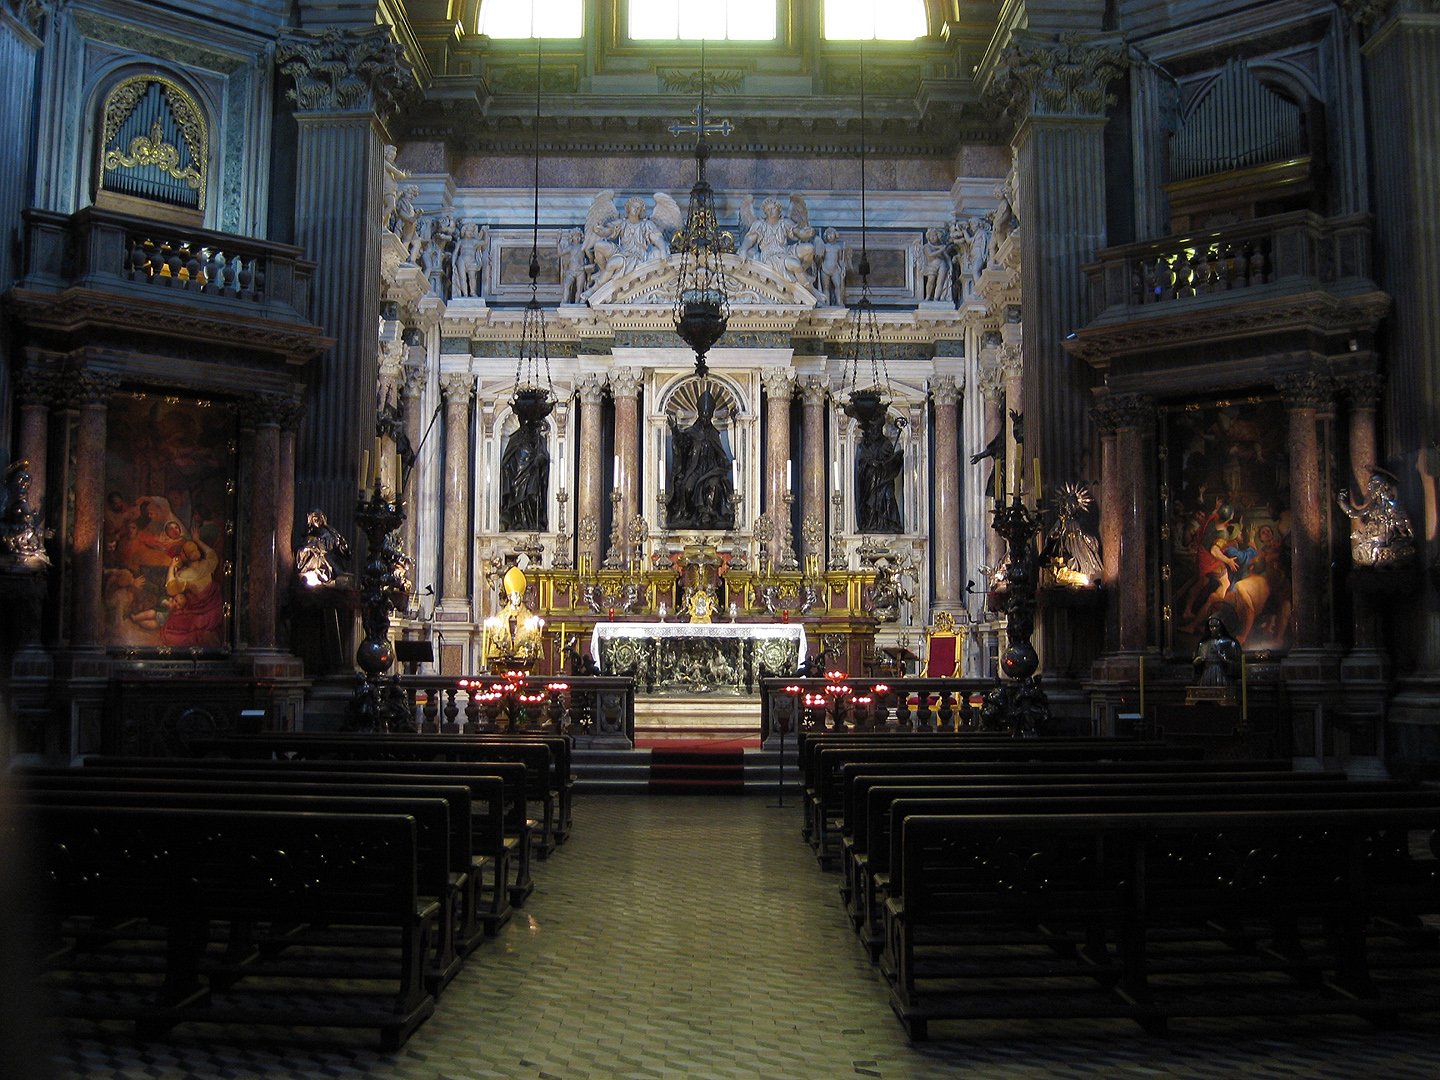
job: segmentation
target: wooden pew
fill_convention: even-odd
[[[1390,805],[1389,796],[1414,791],[1414,786],[1397,781],[1355,782],[1340,780],[1295,782],[1286,774],[1272,778],[1257,774],[1237,780],[1147,784],[1107,783],[1079,777],[1071,784],[1026,783],[978,788],[871,788],[867,795],[868,810],[863,852],[853,853],[851,870],[855,891],[851,916],[860,922],[860,934],[875,956],[882,938],[883,903],[889,894],[898,847],[897,827],[908,815],[950,813],[1046,813],[1115,805],[1138,811],[1188,807],[1227,809],[1256,805],[1304,806],[1365,805],[1371,800]]]
[[[437,997],[459,971],[465,955],[476,943],[459,941],[466,916],[470,879],[465,868],[471,860],[467,848],[458,864],[451,831],[463,803],[463,818],[469,819],[469,792],[461,787],[447,789],[423,788],[384,788],[349,786],[314,794],[266,793],[250,790],[158,790],[150,781],[116,781],[79,777],[76,784],[28,785],[20,792],[23,804],[40,807],[79,805],[98,807],[144,807],[203,810],[262,810],[292,813],[375,814],[409,815],[416,821],[416,877],[420,896],[437,900],[440,909],[433,951],[427,963],[426,986]],[[253,957],[235,962],[233,974],[245,975]],[[291,937],[282,945],[304,939]]]
[[[449,762],[521,762],[527,767],[527,800],[540,803],[540,827],[536,842],[536,856],[544,860],[554,849],[561,816],[560,805],[561,792],[569,786],[570,777],[559,775],[556,764],[557,755],[542,738],[512,739],[496,736],[310,733],[267,733],[192,740],[191,747],[198,754],[216,754],[238,758],[279,758],[319,760]]]
[[[963,762],[996,764],[1039,761],[1062,763],[1106,761],[1145,761],[1199,759],[1200,751],[1166,746],[1158,743],[1123,740],[1014,739],[961,746],[907,748],[871,745],[831,747],[816,745],[812,767],[813,789],[807,802],[811,825],[810,843],[823,867],[833,866],[839,852],[831,839],[830,824],[839,817],[842,809],[841,779],[844,765],[853,762],[888,762],[919,760],[951,764]]]
[[[859,774],[849,778],[847,793],[851,811],[844,824],[841,847],[842,897],[855,926],[869,942],[879,942],[879,899],[872,885],[874,874],[889,874],[890,803],[900,798],[997,798],[1032,790],[1038,797],[1047,794],[1080,794],[1080,789],[1127,794],[1194,793],[1299,788],[1322,791],[1342,789],[1348,782],[1342,772],[1164,772],[1162,763],[1156,763],[1156,770],[1142,773],[1097,771],[1066,773],[1017,771],[1006,774],[937,774],[905,776]]]
[[[189,759],[114,757],[87,757],[84,770],[143,770],[151,774],[183,778],[201,775],[215,777],[228,773],[238,780],[259,773],[268,781],[306,783],[381,782],[463,784],[470,787],[472,796],[472,838],[474,854],[493,861],[492,884],[481,884],[481,894],[490,900],[481,917],[492,932],[510,918],[510,906],[522,905],[534,889],[531,862],[533,824],[527,816],[527,793],[531,771],[521,762],[461,762],[361,761],[318,759]],[[496,881],[505,887],[503,896],[491,887]]]
[[[416,821],[412,816],[71,805],[31,808],[41,845],[37,857],[50,888],[46,910],[55,919],[94,919],[108,924],[139,918],[167,928],[161,986],[117,987],[102,995],[55,993],[57,1010],[66,1015],[135,1021],[140,1037],[154,1036],[184,1021],[378,1028],[384,1047],[396,1050],[434,1010],[435,999],[425,986],[424,967],[438,929],[439,902],[423,898],[417,887]],[[307,1008],[296,989],[287,988],[283,1008],[244,980],[233,987],[208,986],[200,975],[204,944],[214,921],[276,927],[326,924],[386,931],[389,948],[374,955],[385,962],[390,988],[379,994],[337,993],[337,984],[319,980]]]
[[[1136,812],[1115,810],[1023,814],[908,814],[900,825],[900,849],[885,910],[884,968],[891,978],[893,1007],[913,1040],[925,1039],[932,1018],[1123,1016],[1159,1030],[1171,1016],[1349,1012],[1383,1020],[1407,1010],[1436,1008],[1440,998],[1435,978],[1418,990],[1413,979],[1375,980],[1366,926],[1376,917],[1411,919],[1440,913],[1440,861],[1410,859],[1404,836],[1440,827],[1440,795],[1429,791],[1387,795],[1405,806]],[[1268,927],[1253,955],[1189,953],[1170,944],[1174,926],[1216,925],[1220,945],[1239,928]],[[1074,928],[1100,928],[1116,948],[1112,959]],[[1003,993],[990,980],[1007,978]]]

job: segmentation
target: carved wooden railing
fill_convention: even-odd
[[[28,263],[24,283],[27,287],[57,288],[78,287],[123,291],[136,284],[206,301],[210,299],[240,301],[259,306],[256,316],[308,322],[313,264],[305,259],[301,248],[90,207],[68,216],[37,209],[26,210]]]
[[[835,680],[820,678],[762,679],[762,740],[782,731],[948,731],[979,730],[980,722],[979,698],[995,686],[994,679],[908,677],[889,679],[847,678]]]
[[[1092,318],[1113,309],[1141,306],[1273,285],[1329,287],[1348,279],[1366,281],[1371,275],[1371,217],[1364,213],[1326,219],[1310,211],[1298,211],[1240,223],[1209,232],[1169,237],[1101,250],[1096,261],[1084,268],[1089,281]]]
[[[597,676],[534,676],[508,680],[501,676],[404,675],[400,681],[409,696],[420,733],[460,733],[464,734],[537,732],[625,740],[634,745],[634,681],[627,677]]]

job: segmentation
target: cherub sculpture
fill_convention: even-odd
[[[779,199],[768,197],[761,203],[761,216],[755,217],[753,196],[747,195],[741,203],[740,218],[747,231],[738,249],[739,257],[755,259],[791,281],[809,285],[813,280],[813,270],[817,246],[815,242],[816,230],[809,224],[807,203],[802,195],[791,195],[789,215],[784,215]]]
[[[826,229],[816,247],[818,265],[818,287],[819,299],[822,306],[844,307],[846,302],[846,289],[845,282],[850,266],[851,257],[849,244],[841,238],[834,227]]]
[[[484,293],[484,256],[489,237],[489,225],[482,227],[473,222],[465,222],[460,227],[460,236],[454,247],[451,264],[451,297],[482,297]]]
[[[1396,568],[1414,560],[1417,550],[1410,520],[1398,501],[1397,480],[1393,475],[1381,469],[1374,469],[1366,485],[1366,501],[1360,505],[1352,504],[1347,489],[1341,489],[1337,495],[1338,502],[1351,521],[1351,542],[1352,560],[1356,566]]]
[[[945,300],[951,297],[949,244],[945,229],[931,226],[912,247],[912,254],[920,284],[921,299],[925,301]]]
[[[683,214],[674,199],[663,191],[654,193],[655,206],[649,216],[645,215],[645,201],[636,195],[626,200],[622,214],[615,204],[615,192],[607,188],[596,196],[587,214],[583,252],[592,254],[597,271],[594,281],[584,295],[588,297],[618,275],[629,272],[644,263],[669,257],[670,247],[665,232],[679,228],[683,221]]]
[[[394,213],[394,225],[392,230],[406,247],[408,261],[412,263],[416,262],[418,251],[416,244],[417,229],[421,218],[421,213],[414,203],[419,194],[419,186],[407,185],[398,192]]]
[[[382,207],[380,222],[382,229],[393,231],[396,229],[395,219],[399,196],[399,181],[409,178],[409,174],[396,164],[397,148],[393,145],[386,145],[383,154],[381,183]]]
[[[585,292],[593,266],[590,262],[585,247],[585,231],[577,227],[561,233],[557,241],[557,248],[561,277],[561,304],[577,304]]]

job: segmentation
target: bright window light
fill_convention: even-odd
[[[579,38],[583,35],[582,0],[484,0],[480,13],[479,32],[494,38]]]
[[[629,0],[629,34],[632,40],[773,40],[776,36],[776,4],[774,0]]]
[[[824,37],[831,40],[910,40],[927,35],[928,30],[924,0],[825,0],[824,15]]]

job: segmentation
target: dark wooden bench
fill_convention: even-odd
[[[899,848],[897,829],[906,816],[951,813],[1024,814],[1072,811],[1115,806],[1142,813],[1160,809],[1268,807],[1323,807],[1345,805],[1392,805],[1389,796],[1414,791],[1414,786],[1392,781],[1358,782],[1339,780],[1296,783],[1285,774],[1272,780],[1257,774],[1237,781],[1145,784],[1077,782],[1069,784],[1029,783],[981,788],[871,788],[867,795],[868,808],[865,837],[849,855],[854,894],[847,906],[865,943],[875,957],[882,940],[883,903],[890,893],[894,864]]]
[[[1377,980],[1375,925],[1393,938],[1393,928],[1440,912],[1440,860],[1411,857],[1410,833],[1440,827],[1440,797],[1432,791],[1387,796],[1416,806],[1221,810],[905,815],[899,829],[899,852],[886,905],[883,967],[892,982],[892,1005],[913,1040],[926,1038],[928,1021],[944,1018],[1127,1016],[1156,1031],[1174,1016],[1351,1013],[1384,1021],[1403,1011],[1434,1009],[1440,1000],[1435,977],[1417,983],[1413,971]],[[1212,928],[1213,949],[1196,942],[1196,926]],[[1252,949],[1233,949],[1229,943],[1242,934]],[[1433,951],[1428,966],[1440,968],[1440,951]]]
[[[1012,739],[964,746],[932,746],[916,748],[863,746],[832,747],[817,744],[812,769],[813,785],[806,803],[810,821],[810,843],[823,867],[833,866],[839,854],[831,835],[831,823],[838,820],[843,808],[842,791],[843,765],[854,762],[893,762],[913,760],[952,764],[957,763],[993,764],[1031,762],[1072,763],[1106,761],[1198,760],[1199,752],[1168,747],[1163,744],[1128,740]]]
[[[138,918],[165,928],[164,955],[155,980],[117,982],[102,994],[51,991],[57,1011],[66,1015],[134,1021],[141,1037],[154,1036],[183,1021],[378,1028],[385,1048],[397,1049],[434,1010],[435,999],[425,986],[425,962],[439,928],[440,904],[418,890],[416,822],[410,815],[347,814],[89,805],[31,807],[40,842],[36,857],[49,890],[45,909],[60,931],[60,919],[91,921],[110,926]],[[287,987],[283,998],[244,979],[234,985],[210,986],[201,975],[202,958],[213,922],[255,925],[279,932],[290,926],[368,927],[385,934],[385,947],[373,949],[369,963],[383,963],[389,990],[367,994],[322,977],[304,997],[299,986]]]
[[[481,916],[492,932],[509,919],[511,905],[522,905],[534,889],[531,865],[532,837],[535,824],[527,816],[527,793],[531,772],[522,762],[458,762],[362,761],[319,759],[201,759],[92,757],[85,760],[85,770],[142,770],[150,774],[183,778],[201,775],[217,778],[227,773],[239,780],[258,773],[268,781],[304,783],[382,782],[461,784],[470,787],[472,796],[472,841],[474,854],[492,860],[493,873],[481,876],[480,894],[488,899]],[[497,883],[504,886],[503,895],[492,887]]]
[[[192,740],[191,749],[198,755],[221,755],[234,758],[287,758],[293,760],[401,761],[470,763],[477,762],[519,762],[527,766],[527,800],[540,804],[540,825],[535,841],[537,858],[546,859],[556,846],[557,824],[562,820],[560,806],[561,791],[568,786],[569,777],[560,777],[556,767],[556,753],[541,739],[508,739],[503,737],[475,735],[433,735],[268,733],[263,734]]]
[[[1036,797],[1059,794],[1079,795],[1086,791],[1135,795],[1287,789],[1337,790],[1348,783],[1343,772],[1113,772],[1097,771],[1062,774],[1048,772],[1037,773],[1013,772],[1005,774],[936,774],[904,776],[860,774],[847,778],[848,815],[841,830],[841,895],[854,925],[871,944],[879,941],[878,896],[873,887],[873,874],[889,872],[890,803],[900,798],[999,798],[1032,791]]]

